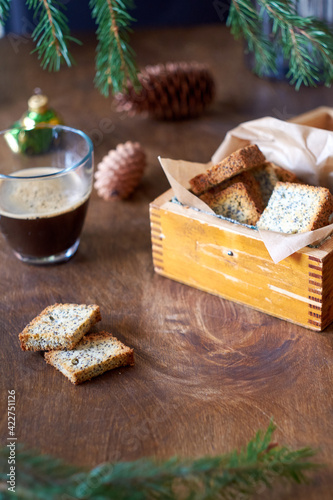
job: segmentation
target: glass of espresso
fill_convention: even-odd
[[[86,214],[93,181],[93,146],[89,137],[81,131],[59,125],[53,126],[44,125],[31,129],[25,128],[11,129],[0,132],[0,229],[15,254],[21,261],[32,264],[52,264],[65,261],[72,257],[79,246],[80,236]]]

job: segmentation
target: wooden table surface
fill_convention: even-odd
[[[327,468],[313,475],[309,486],[278,486],[271,492],[263,491],[257,498],[286,499],[331,499],[333,484],[332,380],[333,370],[333,326],[319,334],[156,275],[152,263],[148,204],[170,187],[157,161],[158,156],[208,162],[228,130],[244,121],[268,115],[286,119],[322,105],[332,105],[332,90],[324,87],[296,91],[285,82],[264,81],[251,74],[245,67],[242,44],[234,41],[226,27],[218,25],[191,28],[137,31],[132,38],[140,66],[178,60],[208,62],[216,79],[217,95],[214,103],[200,119],[174,123],[158,122],[141,117],[131,118],[115,112],[112,100],[103,97],[93,88],[95,43],[94,36],[81,36],[84,45],[73,50],[77,65],[53,75],[40,69],[37,59],[29,54],[33,47],[25,37],[0,39],[0,128],[5,128],[21,116],[34,89],[40,86],[67,125],[84,130],[94,141],[96,165],[109,150],[128,140],[139,141],[147,152],[148,165],[141,185],[130,200],[107,203],[93,193],[78,253],[68,263],[52,267],[36,267],[22,264],[13,256],[4,239],[0,236],[1,350],[1,439],[4,444],[7,437],[7,389],[17,391],[16,434],[20,442],[73,463],[91,467],[105,461],[130,460],[146,456],[164,458],[176,455],[191,457],[222,453],[244,445],[259,428],[266,428],[272,416],[277,426],[275,437],[279,443],[295,448],[309,445],[319,449],[318,460],[328,464]],[[30,320],[45,307],[56,302],[97,303],[101,307],[102,321],[98,329],[107,329],[135,350],[136,366],[109,372],[80,386],[75,386],[44,361],[41,353],[21,352],[17,335]]]

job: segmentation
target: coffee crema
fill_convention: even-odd
[[[0,229],[13,249],[22,256],[41,258],[61,253],[73,246],[80,236],[88,206],[90,190],[76,172],[67,173],[56,177],[32,178],[37,175],[48,175],[59,171],[53,168],[46,167],[35,169],[29,169],[17,172],[13,175],[26,177],[22,179],[5,179],[0,182]]]

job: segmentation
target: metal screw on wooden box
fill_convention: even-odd
[[[170,189],[150,204],[150,214],[153,262],[155,271],[161,275],[230,300],[238,302],[274,316],[316,331],[323,331],[333,320],[333,237],[327,240],[318,248],[305,247],[277,264],[273,262],[264,244],[256,230],[227,221],[215,222],[214,216],[171,202],[174,193]],[[322,124],[317,121],[318,113],[307,113],[291,121],[304,124],[315,123],[317,128],[327,128],[329,123],[333,128],[333,110],[321,108]]]

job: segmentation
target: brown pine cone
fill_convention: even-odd
[[[119,144],[116,149],[110,151],[102,160],[98,165],[95,175],[95,181],[94,186],[100,196],[106,200],[124,199],[129,197],[140,183],[146,164],[146,155],[140,144],[128,141],[124,144]]]
[[[196,62],[189,63],[181,62],[175,63],[160,64],[155,66],[147,66],[138,76],[142,88],[137,94],[132,85],[128,84],[128,91],[115,96],[117,104],[116,109],[121,112],[126,112],[131,116],[139,114],[145,114],[157,119],[170,120],[193,118],[199,116],[213,100],[215,93],[215,85],[214,80],[207,66]]]

